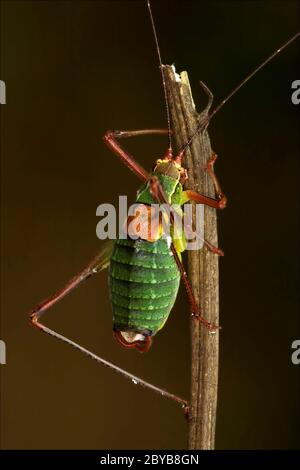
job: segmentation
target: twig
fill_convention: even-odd
[[[189,449],[213,449],[215,441],[218,377],[218,361],[219,335],[217,331],[213,336],[201,323],[191,319],[191,391],[189,429]],[[208,106],[199,116],[196,112],[192,96],[187,73],[183,72],[178,77],[173,66],[164,66],[164,70],[173,125],[174,137],[178,148],[182,147],[198,126],[199,122],[204,121],[208,114],[212,100],[212,96],[207,88],[201,84],[204,89],[209,96]],[[195,297],[202,313],[209,322],[219,325],[218,257],[205,247],[199,251],[188,251],[188,271]],[[212,153],[209,137],[206,130],[195,138],[190,148],[185,152],[184,165],[188,170],[188,178],[187,187],[214,198],[214,190],[212,182],[206,171],[206,164]],[[205,206],[204,213],[204,222],[205,238],[215,245],[218,245],[216,210]]]

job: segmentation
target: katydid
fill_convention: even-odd
[[[146,231],[134,234],[138,237],[114,240],[113,244],[106,244],[101,252],[76,276],[69,281],[64,288],[40,304],[30,312],[30,318],[33,325],[42,331],[73,346],[102,364],[107,366],[133,381],[153,390],[176,401],[186,408],[188,403],[183,399],[150,384],[94,354],[71,340],[50,329],[40,322],[40,317],[51,307],[84,281],[103,270],[109,267],[109,283],[113,314],[114,336],[121,345],[127,348],[134,348],[141,352],[148,351],[154,335],[164,326],[176,299],[181,278],[185,285],[193,318],[201,322],[213,333],[219,325],[210,324],[205,318],[205,312],[200,312],[195,300],[191,286],[180,255],[185,249],[185,234],[179,238],[166,236],[159,221],[154,236]],[[180,206],[189,201],[207,205],[216,209],[225,209],[227,200],[221,188],[213,168],[216,157],[214,153],[207,163],[207,170],[213,181],[215,190],[215,199],[183,188],[187,175],[184,163],[184,155],[198,133],[202,132],[208,125],[211,119],[238,90],[265,65],[297,38],[300,34],[296,34],[272,54],[236,87],[208,116],[197,128],[176,155],[173,151],[171,123],[162,60],[149,0],[147,3],[157,51],[165,98],[167,121],[167,129],[152,129],[121,131],[107,131],[104,136],[104,142],[142,182],[136,202],[151,215],[151,204],[164,204],[171,207],[175,204]],[[164,155],[155,161],[153,170],[148,173],[119,143],[119,139],[146,135],[165,134],[168,138],[168,146]],[[208,240],[204,240],[205,245],[217,255],[223,255],[222,251],[212,245]],[[171,227],[174,221],[171,211],[170,219]],[[127,224],[131,221],[128,217]]]

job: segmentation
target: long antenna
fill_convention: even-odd
[[[167,93],[165,79],[163,69],[159,44],[157,34],[153,17],[150,2],[150,0],[147,0],[147,4],[150,16],[151,23],[155,41],[159,61],[162,80],[164,91],[165,104],[166,110],[167,119],[168,131],[168,155],[170,159],[172,156],[172,147],[171,126],[171,122],[169,106],[167,97]]]
[[[300,36],[300,32],[298,32],[273,53],[264,61],[257,67],[244,79],[236,86],[232,92],[228,94],[204,120],[200,122],[195,131],[191,136],[187,142],[181,149],[179,153],[179,157],[181,157],[185,151],[191,144],[195,136],[205,128],[212,118],[229,100],[233,96],[261,69],[272,60],[282,51],[287,47]]]

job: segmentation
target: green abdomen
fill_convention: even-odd
[[[164,324],[167,319],[176,299],[180,281],[180,274],[165,237],[157,241],[152,243],[144,240],[120,239],[116,241],[111,258],[109,276],[110,292],[113,310],[114,329],[124,331],[129,330],[154,335]]]

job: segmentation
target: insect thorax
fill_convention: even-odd
[[[155,176],[159,181],[170,204],[180,204],[181,197],[182,191],[182,187],[181,183],[177,180],[169,176],[154,171],[150,176]],[[137,196],[136,203],[153,204],[158,204],[157,200],[151,195],[150,183],[148,179],[143,185],[137,192]]]

